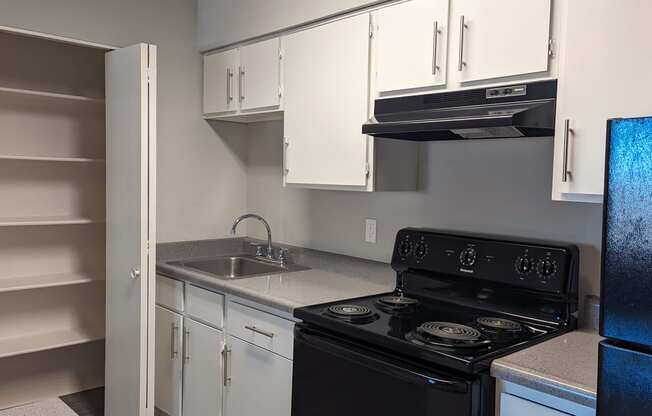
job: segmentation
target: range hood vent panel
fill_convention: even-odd
[[[363,133],[382,138],[422,141],[442,140],[553,136],[554,132],[557,81],[546,81],[493,88],[487,88],[387,99],[376,100],[375,113],[373,118],[363,125]]]

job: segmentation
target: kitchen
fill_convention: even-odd
[[[328,412],[298,376],[309,369],[296,334],[299,328],[296,309],[397,291],[403,300],[426,294],[413,292],[415,269],[441,274],[436,263],[412,267],[420,239],[432,239],[429,249],[451,235],[506,236],[491,241],[522,244],[533,239],[556,242],[545,247],[566,250],[556,265],[565,264],[566,281],[578,283],[557,288],[555,296],[567,291],[571,311],[561,320],[559,336],[511,355],[495,359],[481,378],[489,380],[480,406],[444,414],[596,414],[610,414],[597,398],[597,309],[602,258],[604,143],[608,118],[652,115],[641,86],[650,84],[649,57],[638,52],[645,49],[647,5],[633,0],[630,8],[603,2],[534,1],[525,6],[516,1],[481,3],[472,0],[384,2],[337,0],[309,4],[287,0],[276,2],[167,1],[56,3],[31,0],[3,6],[0,24],[11,35],[73,44],[82,39],[90,49],[94,86],[106,69],[107,293],[85,288],[96,283],[77,278],[70,293],[49,282],[32,285],[11,283],[33,273],[23,270],[6,272],[3,316],[18,316],[26,325],[38,320],[20,301],[61,295],[75,298],[70,315],[98,307],[77,302],[88,289],[97,304],[106,302],[106,335],[100,330],[56,348],[52,344],[14,348],[16,337],[8,319],[0,348],[5,369],[0,376],[0,410],[106,385],[106,414],[184,414],[250,415],[259,412],[302,415],[312,403],[311,413]],[[393,129],[379,110],[390,107],[407,108],[419,97],[473,90],[499,95],[500,103],[525,101],[535,85],[555,80],[553,124],[542,137],[406,142],[361,135],[362,129]],[[136,164],[122,146],[114,149],[121,158],[111,158],[110,140],[131,118],[110,104],[126,98],[112,99],[116,84],[100,57],[141,41],[153,44],[140,86],[149,84],[150,122],[146,137],[156,139],[149,163],[136,166],[149,181],[149,236],[133,235],[145,245],[155,232],[158,249],[139,247],[139,260],[128,259],[120,272],[111,272],[113,239],[112,203],[143,189],[111,188],[112,173]],[[8,228],[3,242],[10,270],[20,267],[10,256],[22,255],[35,238],[88,226],[83,224],[24,223]],[[15,160],[16,154],[48,155],[48,148],[21,149],[7,137],[7,185],[32,162],[65,183],[64,174],[42,160]],[[53,81],[16,86],[18,69],[1,86],[97,98],[105,91],[70,91]],[[39,178],[28,176],[44,207],[23,215],[20,204],[7,208],[5,217],[45,216],[46,208],[60,208],[38,184]],[[524,286],[517,269],[538,276],[537,264],[515,263],[521,252],[506,260],[496,257],[514,273],[516,287]],[[230,234],[235,219],[245,213],[258,213],[270,224],[273,249],[269,250],[264,222],[246,218]],[[77,144],[75,158],[103,158],[103,152]],[[103,211],[84,199],[84,214],[95,219]],[[444,233],[399,234],[406,227],[428,228]],[[440,374],[447,365],[431,357],[427,370]],[[140,299],[119,296],[135,284],[141,289]],[[36,53],[20,62],[54,65]],[[197,261],[238,254],[230,264]],[[77,369],[69,357],[84,353],[87,366]],[[405,237],[409,240],[408,255],[394,259]],[[46,264],[41,266],[64,272],[79,265]],[[35,235],[13,247],[22,229]],[[286,263],[284,273],[270,272],[283,259]],[[40,370],[29,374],[18,371],[28,365]],[[478,128],[470,122],[449,130]],[[625,414],[646,414],[644,405]],[[60,250],[54,235],[46,246]],[[369,390],[352,388],[361,400]],[[512,116],[509,127],[525,130]],[[82,250],[84,243],[75,239],[72,250]],[[482,257],[480,242],[468,241]],[[93,188],[77,178],[85,193]],[[246,273],[253,277],[214,277]],[[457,378],[465,371],[451,368]]]

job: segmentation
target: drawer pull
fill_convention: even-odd
[[[245,328],[246,329],[264,336],[270,338],[270,339],[274,337],[274,333],[262,330],[254,326],[250,326],[246,325]]]

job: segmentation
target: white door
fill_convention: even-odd
[[[607,122],[608,118],[647,116],[652,115],[652,101],[649,93],[652,89],[652,55],[649,48],[652,31],[649,19],[652,14],[652,2],[629,0],[620,1],[617,7],[610,0],[575,0],[567,2],[567,25],[561,52],[553,179],[553,199],[592,202],[602,202]],[[570,130],[566,136],[566,127],[567,120]],[[564,170],[569,172],[564,179]]]
[[[377,25],[378,29],[376,38],[377,52],[377,92],[384,92],[446,85],[449,0],[413,0],[411,1],[380,9],[377,15]]]
[[[228,375],[230,379],[230,385],[226,388],[225,401],[225,416],[258,416],[262,414],[269,416],[289,416],[291,412],[292,370],[292,361],[259,347],[229,335],[227,344],[230,350],[228,362]]]
[[[263,110],[278,107],[280,103],[280,38],[276,38],[240,47],[239,90],[239,97],[241,110]]]
[[[184,319],[184,360],[183,393],[183,416],[218,416],[222,414],[222,403],[224,378],[223,371],[223,360],[222,356],[224,345],[224,337],[222,331],[210,327],[190,319]]]
[[[203,110],[204,114],[210,114],[236,111],[238,107],[238,87],[237,83],[238,71],[238,50],[235,49],[227,51],[204,56]]]
[[[369,39],[370,18],[368,14],[363,14],[288,35],[284,42],[284,122],[286,183],[306,185],[366,186],[367,138],[361,134],[361,125],[368,120],[369,94]]]
[[[474,81],[547,71],[548,67],[548,49],[551,9],[551,0],[503,0],[497,1],[453,0],[451,56],[455,61],[455,67],[458,71],[460,81]]]
[[[156,305],[156,333],[155,342],[156,349],[155,404],[156,408],[164,412],[169,416],[181,416],[182,390],[182,345],[183,317],[179,314]]]
[[[156,220],[155,216],[156,140],[156,46],[139,44],[107,53],[106,58],[106,179],[107,198],[106,205],[106,336],[105,409],[106,416],[138,416],[153,415],[154,403],[154,329]]]

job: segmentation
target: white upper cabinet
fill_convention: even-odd
[[[369,93],[369,82],[370,14],[361,14],[291,34],[284,39],[284,92],[285,180],[286,184],[362,187],[367,186],[367,152],[368,138],[361,133],[361,126],[368,119],[370,98]]]
[[[204,57],[204,90],[203,111],[205,115],[218,113],[233,112],[238,109],[237,90],[236,78],[238,75],[238,66],[239,60],[238,49],[206,55]]]
[[[376,16],[377,33],[376,38],[377,84],[376,88],[379,94],[402,90],[421,89],[446,84],[447,62],[449,0],[414,0],[380,9]]]
[[[454,67],[459,73],[459,82],[479,81],[548,71],[548,56],[551,16],[551,0],[508,0],[490,1],[468,0],[453,0],[451,18],[451,58],[454,62]]]
[[[241,110],[246,111],[276,108],[280,105],[280,38],[275,38],[269,40],[244,46],[240,50],[239,97]]]
[[[204,117],[209,118],[222,119],[245,122],[269,119],[264,117],[256,118],[252,115],[276,112],[281,109],[281,47],[279,37],[268,40],[251,44],[227,51],[204,55]]]
[[[607,124],[608,118],[646,116],[652,114],[652,103],[649,94],[652,83],[652,54],[649,50],[649,43],[652,38],[652,27],[649,23],[649,18],[652,14],[652,3],[633,0],[622,1],[616,5],[611,0],[573,0],[567,2],[564,42],[561,46],[561,54],[553,179],[553,199],[560,200],[588,202],[602,202]]]

